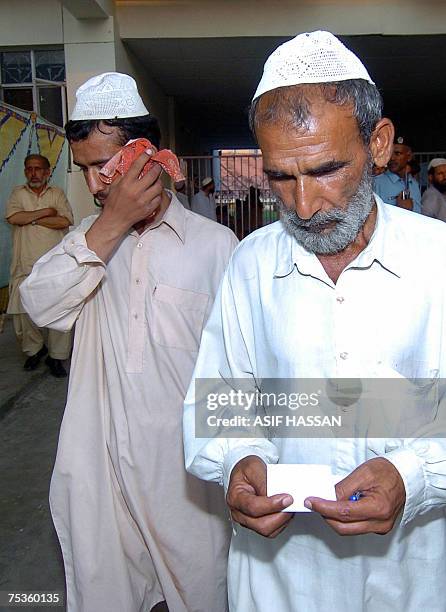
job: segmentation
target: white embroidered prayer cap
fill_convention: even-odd
[[[211,183],[213,182],[213,178],[209,176],[207,177],[205,177],[201,182],[201,187],[205,187]]]
[[[114,72],[109,72],[92,77],[79,87],[76,93],[76,103],[70,118],[72,120],[83,120],[106,119],[135,117],[149,114],[138,92],[135,80],[128,75]]]
[[[374,84],[365,67],[356,55],[344,46],[331,32],[322,31],[300,34],[279,46],[269,57],[265,63],[262,77],[252,100],[267,92],[281,87],[304,84],[331,82],[353,79],[363,79]]]
[[[428,165],[428,171],[442,165],[446,165],[446,159],[444,158],[435,158],[431,160]]]

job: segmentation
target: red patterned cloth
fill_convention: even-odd
[[[176,182],[186,180],[180,169],[178,158],[172,151],[165,149],[158,152],[156,148],[149,140],[141,138],[141,139],[130,140],[122,149],[115,154],[99,172],[100,179],[105,183],[110,184],[120,175],[124,175],[129,169],[133,161],[144,151],[148,153],[152,152],[151,156],[148,160],[138,178],[144,176],[155,163],[158,163],[169,176]]]

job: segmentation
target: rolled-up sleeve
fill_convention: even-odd
[[[36,324],[41,327],[48,327],[61,331],[67,331],[71,329],[79,315],[86,301],[101,281],[105,272],[105,263],[87,246],[85,235],[97,217],[86,218],[79,227],[65,236],[61,243],[56,246],[37,261],[31,273],[20,286],[21,299],[25,309]]]
[[[404,483],[406,494],[406,501],[401,521],[404,524],[436,507],[446,505],[446,440],[441,438],[433,439],[420,438],[415,440],[404,440],[399,447],[382,455],[391,462],[399,472]]]
[[[5,215],[5,219],[7,219],[18,212],[23,212],[24,209],[22,201],[19,195],[20,191],[23,187],[15,187],[12,192],[6,204]]]
[[[386,451],[383,456],[391,462],[399,472],[404,483],[406,494],[406,500],[401,522],[404,524],[409,522],[418,515],[423,515],[434,507],[446,507],[446,379],[438,378],[435,388],[436,400],[432,419],[418,428],[413,437],[407,438],[387,439],[386,444]]]

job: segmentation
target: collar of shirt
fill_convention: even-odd
[[[375,198],[377,206],[377,219],[374,231],[368,244],[365,248],[346,268],[369,268],[376,260],[385,270],[401,278],[402,265],[401,256],[398,249],[398,238],[395,232],[395,223],[391,217],[392,211],[375,193]],[[306,250],[291,236],[284,229],[278,241],[277,254],[277,265],[274,273],[274,277],[286,277],[296,268],[301,274],[314,276],[321,278],[323,267],[316,255]],[[321,279],[325,282],[327,278]]]
[[[42,197],[47,191],[51,189],[51,186],[47,184],[41,193],[38,194],[33,191],[28,185],[29,184],[24,184],[22,187],[26,190],[31,194],[38,198],[38,197]]]
[[[401,177],[397,174],[387,170],[384,174],[386,175],[391,182],[395,184],[399,182],[405,183],[405,179]],[[408,176],[407,180],[409,185],[413,183],[415,181],[410,173],[406,176]]]
[[[156,229],[164,224],[171,228],[183,244],[185,242],[186,224],[186,212],[184,206],[179,201],[173,192],[166,190],[170,198],[170,203],[163,217],[156,222],[156,224],[150,226],[140,235],[134,230],[130,230],[130,235],[135,236],[139,238],[147,233]]]

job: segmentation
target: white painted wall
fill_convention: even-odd
[[[29,46],[34,45],[63,44],[62,8],[59,0],[11,0],[0,0],[0,43],[1,47],[24,45]]]

